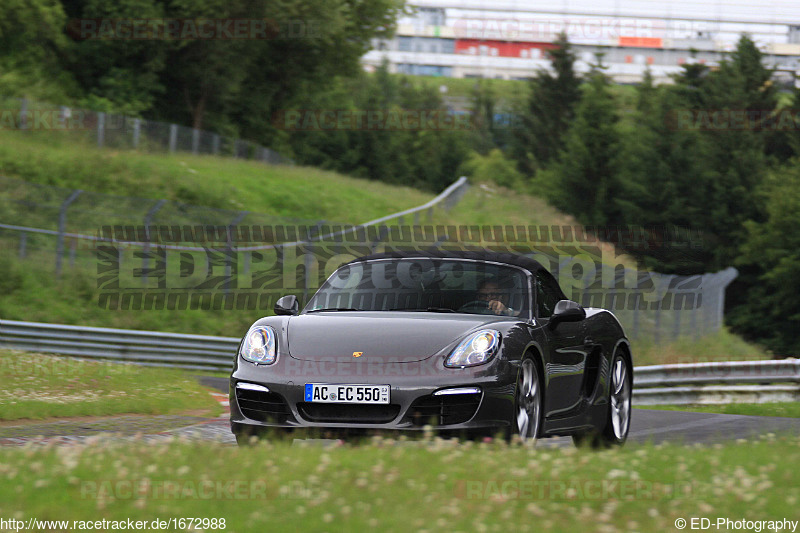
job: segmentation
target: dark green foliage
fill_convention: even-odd
[[[421,116],[433,112],[445,117],[449,114],[436,91],[411,79],[389,75],[385,65],[372,76],[360,73],[352,78],[337,80],[330,91],[298,103],[298,109],[311,111],[308,116],[315,116],[314,111],[378,111],[383,117],[391,116],[401,119],[393,123],[398,127],[314,128],[290,133],[286,139],[295,157],[300,162],[375,180],[439,191],[454,181],[459,167],[468,155],[471,140],[477,134],[471,129],[450,129],[444,124],[441,129],[424,124],[405,127],[402,118]],[[469,127],[468,116],[461,123]],[[388,120],[380,124],[392,125]]]
[[[66,15],[59,0],[3,0],[0,4],[0,96],[28,96],[45,99],[65,100],[76,95],[78,91],[73,79],[64,67],[69,46],[69,41],[62,31],[66,23]]]
[[[763,188],[766,199],[766,219],[760,223],[750,221],[745,224],[746,234],[737,263],[743,275],[740,287],[746,291],[747,299],[737,298],[728,314],[728,321],[735,330],[764,344],[778,355],[795,356],[800,352],[800,302],[797,297],[800,292],[800,233],[798,227],[800,208],[800,161],[795,160],[790,167],[782,169],[769,177]]]
[[[556,207],[574,214],[579,220],[592,225],[616,224],[621,222],[621,214],[617,206],[617,200],[620,196],[620,185],[617,172],[619,143],[617,110],[610,92],[608,79],[599,68],[591,73],[584,95],[577,107],[574,120],[567,136],[565,146],[554,169],[555,175],[555,189],[552,194],[552,200]]]
[[[575,56],[566,35],[562,33],[555,42],[556,48],[550,51],[549,55],[554,73],[542,70],[531,79],[529,96],[518,111],[517,125],[510,143],[511,154],[524,174],[531,175],[539,168],[547,168],[558,156],[563,147],[566,134],[572,123],[576,106],[581,96],[579,79],[574,71]]]

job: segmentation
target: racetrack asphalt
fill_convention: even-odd
[[[143,438],[149,440],[167,439],[179,436],[194,440],[213,441],[232,445],[236,442],[230,431],[227,413],[217,418],[177,415],[148,416],[144,415],[119,416],[88,420],[74,420],[4,425],[0,428],[0,445],[21,445],[31,442],[56,445],[82,442],[98,435],[112,435],[120,439]],[[628,442],[640,444],[650,442],[656,443],[669,442],[679,444],[707,444],[737,439],[753,439],[769,433],[800,435],[800,418],[767,417],[673,411],[633,409]],[[199,375],[201,384],[227,394],[228,379]],[[541,439],[539,445],[547,447],[558,447],[571,445],[571,439],[563,438]],[[224,395],[215,393],[222,405],[226,405]]]

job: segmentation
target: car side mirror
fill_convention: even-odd
[[[560,322],[577,322],[583,320],[586,316],[585,310],[579,303],[569,300],[560,300],[556,305],[550,320],[549,324],[551,328],[555,328]]]
[[[299,312],[299,303],[295,295],[288,295],[282,297],[277,300],[274,307],[274,311],[276,315],[297,315]]]

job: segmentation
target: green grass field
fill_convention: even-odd
[[[149,154],[126,150],[100,149],[88,143],[77,143],[60,131],[32,132],[0,131],[0,175],[39,184],[119,196],[171,200],[201,206],[238,211],[243,210],[267,215],[309,220],[325,220],[347,223],[360,223],[427,202],[435,195],[407,187],[391,186],[380,182],[357,179],[314,168],[267,164],[230,158],[184,154]],[[100,220],[91,230],[108,221]]]
[[[147,367],[109,362],[79,360],[75,358],[0,350],[0,421],[80,416],[105,416],[123,414],[172,414],[189,411],[203,412],[215,417],[222,410],[207,390],[180,370]]]
[[[769,403],[754,404],[740,403],[713,405],[677,405],[647,406],[646,409],[651,409],[675,411],[684,411],[706,413],[733,414],[737,415],[760,416],[786,417],[791,418],[800,418],[800,403],[796,402],[771,402]]]
[[[761,347],[747,342],[740,337],[723,328],[718,332],[697,338],[689,336],[666,342],[657,345],[649,338],[636,339],[632,341],[636,366],[651,365],[722,361],[740,361],[768,359],[772,357]]]
[[[587,450],[531,448],[501,443],[458,443],[436,439],[409,443],[378,439],[368,444],[333,447],[297,445],[282,441],[243,448],[175,441],[166,444],[118,443],[108,440],[65,448],[35,447],[0,449],[0,473],[7,481],[0,485],[0,512],[5,518],[52,520],[144,520],[183,518],[218,519],[198,529],[217,531],[223,518],[226,533],[263,530],[354,531],[673,531],[676,520],[697,517],[766,520],[787,518],[796,520],[800,491],[793,466],[800,462],[800,438],[769,436],[759,441],[709,446],[628,446],[620,450],[593,452]]]

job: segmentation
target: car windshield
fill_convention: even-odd
[[[421,311],[446,313],[499,314],[510,316],[528,316],[529,296],[527,277],[523,271],[515,267],[474,260],[421,258],[383,259],[354,263],[341,267],[323,284],[304,309],[304,313],[324,311]]]

